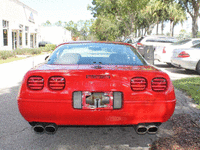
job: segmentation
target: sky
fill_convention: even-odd
[[[72,21],[77,22],[80,20],[88,20],[93,18],[91,11],[87,10],[87,6],[90,5],[92,6],[92,0],[18,0],[25,4],[37,11],[40,19],[40,23],[45,23],[48,19],[52,24],[59,21],[59,20],[63,22],[68,22],[72,20]],[[186,21],[185,21],[183,25],[180,24],[175,26],[174,31],[175,34],[179,34],[179,33],[181,29],[185,29],[188,33],[193,31],[192,30],[191,25],[192,25],[191,20],[191,18]],[[170,31],[169,27],[169,23],[166,23],[165,26],[164,30],[164,34],[165,34]],[[156,27],[154,27],[153,34],[156,34]],[[198,24],[200,29],[200,17],[199,19],[199,23]],[[161,33],[161,30],[159,26],[159,33]]]
[[[91,11],[87,10],[87,6],[90,5],[92,5],[92,0],[18,0],[20,1],[26,5],[37,11],[41,23],[43,23],[47,21],[48,20],[52,23],[58,22],[59,20],[63,22],[68,22],[72,20],[72,21],[76,22],[80,20],[88,20],[93,18],[92,14],[91,16]]]

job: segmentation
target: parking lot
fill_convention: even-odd
[[[46,134],[40,135],[33,132],[30,125],[23,119],[18,110],[17,102],[16,98],[20,87],[21,82],[20,81],[23,77],[22,72],[26,73],[27,67],[33,67],[32,66],[33,62],[44,61],[45,56],[37,56],[37,57],[19,61],[11,64],[15,69],[9,69],[9,74],[4,75],[4,80],[5,86],[1,85],[0,96],[0,103],[1,107],[0,112],[0,124],[1,128],[0,133],[0,150],[7,150],[24,149],[28,150],[35,149],[47,149],[45,150],[53,149],[62,150],[66,149],[70,150],[75,149],[79,150],[87,149],[91,150],[96,149],[96,150],[105,149],[103,150],[112,149],[118,149],[122,150],[135,149],[141,150],[142,149],[149,149],[149,145],[160,137],[166,137],[173,134],[173,132],[169,121],[161,125],[159,131],[157,135],[137,135],[133,127],[131,126],[119,127],[121,126],[113,127],[60,127],[55,135],[50,135]],[[195,109],[190,99],[183,93],[177,90],[176,89],[177,104],[176,109],[174,114],[190,113],[191,115],[199,114],[199,110]],[[156,62],[155,60],[155,66],[160,69],[168,73],[172,80],[188,77],[200,77],[196,72],[188,72],[183,69],[179,69],[172,67],[165,65],[167,64]],[[7,77],[12,78],[12,83],[6,86]],[[4,68],[6,73],[10,65],[5,63],[6,67],[0,66],[2,70]],[[26,67],[20,67],[16,68],[16,67],[20,65],[25,64],[28,66]],[[16,78],[12,77],[14,74]]]

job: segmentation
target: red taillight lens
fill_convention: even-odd
[[[141,43],[137,43],[137,46],[143,46],[143,44]]]
[[[42,90],[44,86],[44,79],[40,76],[33,76],[29,77],[29,78],[27,82],[27,85],[29,89],[34,90]]]
[[[178,57],[181,58],[191,57],[190,56],[190,55],[184,51],[180,52],[182,53],[179,53]]]
[[[63,90],[65,86],[65,78],[60,76],[53,76],[49,78],[48,84],[50,89],[55,90]]]
[[[165,46],[163,49],[163,53],[166,53]]]
[[[147,82],[145,78],[141,77],[134,77],[136,78],[132,78],[131,81],[131,89],[134,91],[141,91],[145,90],[147,86]]]
[[[167,82],[165,78],[154,78],[151,83],[152,90],[157,92],[161,92],[166,90],[167,88]]]

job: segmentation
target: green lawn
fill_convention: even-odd
[[[0,64],[12,62],[13,61],[25,59],[27,57],[11,57],[13,58],[9,58],[5,60],[1,59],[0,60]]]
[[[187,95],[191,96],[191,97],[195,102],[195,103],[199,105],[198,107],[200,108],[200,77],[195,77],[191,78],[186,78],[178,80],[173,81],[173,83],[174,87],[187,93]]]

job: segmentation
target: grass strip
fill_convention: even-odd
[[[198,107],[200,108],[200,77],[194,77],[190,78],[185,78],[173,81],[173,83],[174,87],[178,89],[187,93],[187,95],[191,96],[191,97],[195,102],[195,103],[199,105]]]
[[[9,58],[5,60],[1,60],[0,58],[0,64],[7,63],[19,60],[25,59],[27,57],[11,57],[13,58]]]

